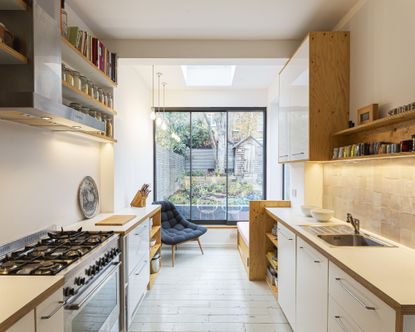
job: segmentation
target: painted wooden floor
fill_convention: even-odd
[[[180,331],[205,332],[210,331],[285,332],[292,332],[278,304],[275,300],[265,282],[249,282],[238,253],[237,249],[226,249],[206,248],[203,257],[198,249],[178,247],[175,268],[171,268],[170,251],[163,251],[163,268],[152,290],[147,295],[142,305],[139,309],[129,331]]]

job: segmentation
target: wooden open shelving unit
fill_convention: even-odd
[[[116,115],[117,113],[116,111],[110,108],[104,104],[96,100],[84,92],[77,89],[66,82],[62,80],[62,93],[64,98],[72,101],[73,102],[77,102],[87,107],[95,109],[104,113],[112,115]]]
[[[266,233],[267,238],[273,243],[275,247],[278,247],[278,241],[277,236],[276,236],[271,233]]]
[[[276,300],[278,301],[278,288],[269,281],[267,277],[266,280],[266,281],[271,290],[272,293]]]
[[[415,110],[412,110],[395,115],[386,117],[361,125],[355,127],[342,130],[334,133],[332,137],[335,142],[335,146],[340,147],[361,143],[376,142],[382,142],[399,143],[404,140],[411,140],[414,133],[415,135]],[[363,161],[415,157],[415,152],[399,152],[401,153],[385,154],[377,154],[344,158],[334,159],[327,161],[323,161],[323,163],[334,163],[356,161]]]
[[[2,42],[0,42],[0,64],[26,64],[28,63],[28,59],[23,55],[9,46]]]
[[[161,207],[152,217],[152,226],[150,230],[150,240],[155,239],[156,240],[156,244],[150,248],[150,258],[149,256],[150,271],[151,273],[151,261],[155,254],[160,251],[162,246],[161,239]],[[147,289],[151,289],[160,271],[159,269],[159,272],[150,274],[150,279]],[[161,257],[160,258],[160,270],[162,265]]]
[[[273,260],[273,258],[274,254],[272,252],[268,252],[266,255],[266,257],[270,265],[276,270],[278,270],[278,263]]]
[[[63,36],[61,36],[62,56],[63,62],[76,69],[86,76],[96,84],[100,86],[109,88],[118,86],[116,82],[115,82],[86,57],[76,48]]]
[[[0,10],[19,10],[23,11],[27,10],[28,6],[26,2],[22,0],[1,0],[0,3]]]

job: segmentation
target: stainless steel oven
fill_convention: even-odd
[[[119,284],[120,280],[120,268],[121,262],[117,261],[113,261],[97,274],[90,284],[86,284],[79,293],[71,297],[65,306],[65,332],[120,332],[120,288]]]

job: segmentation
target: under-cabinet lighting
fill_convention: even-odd
[[[46,121],[51,120],[52,120],[52,118],[47,116],[44,116],[40,118],[43,120],[48,120]]]
[[[77,129],[81,129],[81,126],[72,126],[72,128]]]

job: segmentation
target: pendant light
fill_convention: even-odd
[[[161,128],[163,131],[167,130],[167,120],[165,116],[165,110],[166,92],[166,87],[167,83],[165,82],[162,83],[163,87],[163,115],[162,119]]]
[[[162,119],[159,112],[161,108],[160,102],[161,96],[160,97],[161,91],[161,81],[160,81],[162,74],[163,73],[159,72],[157,73],[158,81],[158,101],[157,106],[156,117],[155,122],[156,120],[156,125],[159,126],[162,124]]]
[[[150,116],[151,120],[153,120],[153,122],[156,118],[155,105],[155,65],[152,65],[152,104]]]

